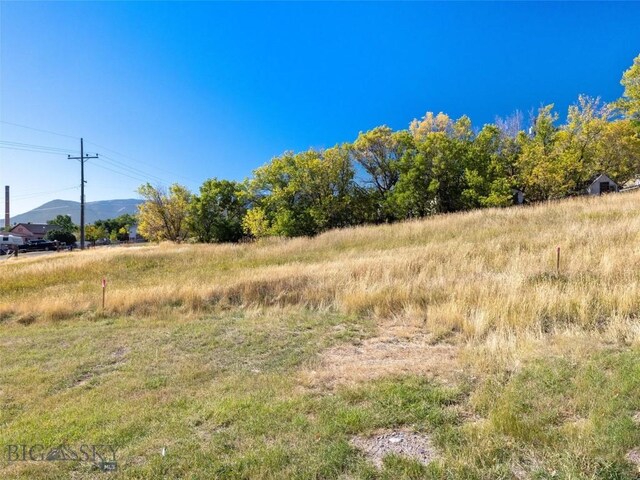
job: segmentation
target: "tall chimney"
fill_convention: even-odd
[[[8,185],[6,186],[5,187],[5,214],[4,229],[9,232],[10,224],[10,186]]]

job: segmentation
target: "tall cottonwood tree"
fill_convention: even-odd
[[[631,119],[623,119],[617,121],[608,123],[605,128],[602,134],[602,139],[596,150],[595,157],[595,170],[598,172],[605,172],[611,176],[616,181],[621,184],[640,176],[640,132],[637,125]]]
[[[558,144],[561,139],[560,131],[555,123],[559,117],[553,110],[554,104],[540,107],[534,121],[532,137],[522,137],[522,150],[517,163],[520,174],[520,183],[529,201],[542,201],[566,196],[576,186],[570,180],[567,174],[567,166],[563,163],[566,159],[561,156]]]
[[[189,227],[196,239],[202,242],[238,242],[243,236],[242,222],[247,210],[247,196],[244,186],[237,182],[213,178],[205,181],[200,188],[199,195],[194,195],[191,200],[189,210]]]
[[[462,196],[465,186],[465,169],[468,164],[470,148],[473,138],[470,119],[464,116],[454,121],[443,112],[436,115],[428,111],[422,119],[411,122],[408,133],[411,137],[414,146],[412,151],[406,152],[400,163],[400,176],[396,187],[390,196],[390,201],[398,218],[418,217],[438,212],[450,212],[465,208]]]
[[[469,148],[465,170],[465,188],[462,193],[462,200],[466,208],[493,207],[501,207],[513,205],[513,189],[518,183],[514,173],[515,169],[515,160],[513,131],[508,136],[496,125],[487,123],[475,137]]]
[[[411,135],[406,131],[394,131],[387,126],[379,126],[367,132],[361,133],[350,148],[352,159],[363,168],[368,175],[367,182],[374,186],[380,194],[385,194],[393,188],[399,177],[399,163],[406,152],[414,147]]]
[[[254,172],[254,178],[248,183],[252,199],[252,206],[244,220],[245,231],[256,237],[271,235],[280,236],[293,236],[314,235],[330,228],[342,227],[352,224],[353,217],[358,208],[353,201],[357,196],[358,187],[354,180],[354,169],[349,160],[349,153],[346,148],[338,146],[324,151],[310,150],[298,153],[287,152]]]

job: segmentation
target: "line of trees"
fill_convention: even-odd
[[[138,222],[136,217],[129,214],[124,214],[115,218],[106,220],[98,220],[91,224],[86,226],[85,231],[85,239],[89,242],[95,245],[95,241],[106,239],[113,241],[129,241],[129,228]],[[74,244],[79,236],[79,227],[75,225],[69,215],[57,215],[54,219],[47,221],[48,224],[54,227],[46,233],[45,238],[49,240],[55,240],[69,244]]]
[[[92,224],[87,226],[85,230],[85,240],[95,245],[97,241],[107,239],[113,242],[118,241],[129,241],[129,229],[138,222],[135,216],[126,213],[112,219],[102,220],[97,220]]]
[[[529,203],[580,194],[593,175],[604,172],[620,184],[640,175],[640,54],[623,76],[624,96],[610,104],[583,95],[569,109],[566,122],[560,125],[553,104],[541,107],[529,120],[529,129],[520,111],[475,130],[468,116],[454,119],[445,114],[428,112],[423,118],[412,120],[408,129],[395,131],[385,125],[360,133],[354,142],[322,150],[310,149],[299,153],[287,152],[254,171],[252,177],[242,182],[213,179],[206,180],[196,194],[175,183],[167,191],[145,184],[138,191],[145,200],[139,210],[139,232],[150,240],[233,242],[248,237],[315,235],[328,229],[368,223],[390,222],[442,213],[486,207],[502,207],[514,204],[514,192],[521,190]]]

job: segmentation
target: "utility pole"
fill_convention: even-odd
[[[6,185],[8,186],[5,186],[5,215],[4,230],[8,232],[9,232],[10,228],[10,186]]]
[[[84,176],[84,164],[86,160],[98,158],[98,154],[91,156],[84,154],[83,145],[83,137],[80,140],[80,157],[74,157],[68,156],[68,159],[74,159],[80,161],[81,171],[81,191],[80,214],[80,249],[84,251],[85,243],[85,202],[84,187],[85,183]]]

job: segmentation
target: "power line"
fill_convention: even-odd
[[[144,183],[148,181],[148,179],[133,176],[123,172],[115,170],[104,165],[99,164],[97,163],[93,163],[94,166],[110,171],[119,175],[133,179]]]
[[[28,148],[23,148],[15,147],[0,145],[0,148],[5,149],[19,151],[23,151],[30,152],[47,154],[62,155],[66,154],[67,152],[54,151],[40,150]]]
[[[0,140],[0,148],[22,151],[60,155],[73,153],[73,150],[56,147],[52,147],[25,143]],[[109,156],[103,155],[100,157],[95,157],[110,164],[116,168],[122,169],[139,176],[145,177],[141,178],[136,177],[135,179],[144,182],[148,181],[149,178],[155,181],[167,184],[172,183],[162,178],[134,167],[129,166],[122,162]],[[121,172],[103,167],[115,173],[122,174]]]
[[[165,173],[190,181],[195,181],[195,179],[164,169],[152,164],[139,160],[110,148],[109,148],[90,141],[85,142],[91,144],[101,149],[106,150],[114,154]],[[67,138],[77,139],[77,137],[48,130],[32,127],[26,125],[0,120],[1,123],[27,129],[40,132],[51,134]],[[41,152],[44,153],[55,153],[55,151],[61,151],[64,149],[42,147],[28,144],[23,144],[22,147],[27,147],[29,146],[38,148],[38,152],[43,149],[47,148],[47,152]],[[25,151],[36,151],[25,148],[13,148],[0,146],[2,148]],[[159,177],[143,172],[145,175],[159,179],[166,183],[172,183],[170,182],[166,182]],[[73,151],[66,150],[64,153],[73,153]],[[5,142],[8,143],[15,144],[18,142]],[[135,169],[141,172],[143,170]],[[0,143],[6,143],[1,141],[0,141]]]
[[[13,196],[13,199],[24,199],[47,195],[54,193],[62,192],[63,191],[74,190],[79,188],[79,186],[73,186],[71,187],[70,187],[54,190],[43,192],[37,192],[29,193],[21,195]]]
[[[36,131],[42,132],[69,138],[76,140],[78,138],[73,136],[59,133],[43,129],[40,129],[24,125],[11,122],[5,121],[0,120],[0,123],[19,127],[31,130]]]
[[[73,151],[65,148],[51,147],[25,143],[8,141],[0,140],[0,144],[6,145],[10,147],[27,148],[31,148],[40,150],[44,150],[60,152],[66,153]]]
[[[139,169],[128,165],[113,158],[106,155],[102,154],[100,160],[106,161],[115,167],[128,171],[136,175],[140,174],[146,177],[153,179],[162,183],[171,183],[162,178]]]
[[[165,184],[169,184],[172,183],[165,180],[137,169],[129,168],[129,172],[135,174],[140,172],[140,176],[133,176],[121,171],[115,170],[104,165],[94,163],[93,165],[123,176],[139,181],[143,183],[147,182],[150,178],[155,181]],[[22,148],[0,145],[0,149],[7,149],[12,150],[46,154],[53,155],[64,155],[71,151],[64,152],[39,150],[28,148]],[[108,163],[117,168],[125,169],[126,168],[112,162],[116,160],[107,157],[113,161]],[[142,177],[143,174],[146,177]]]
[[[96,142],[87,141],[87,143],[91,144],[97,147],[108,151],[112,153],[149,167],[168,174],[179,177],[183,178],[183,179],[192,181],[193,179],[159,167],[155,165],[139,160],[124,154],[112,149],[105,147],[95,143]]]

